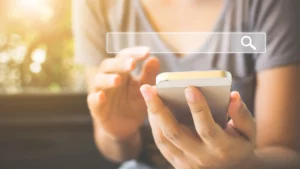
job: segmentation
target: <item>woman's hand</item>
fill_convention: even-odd
[[[122,50],[115,58],[109,58],[102,61],[97,74],[94,80],[92,92],[88,95],[88,103],[91,114],[95,123],[100,127],[102,132],[104,132],[112,137],[120,140],[125,139],[138,132],[139,128],[145,119],[147,113],[145,104],[139,89],[142,84],[152,84],[155,82],[155,78],[159,71],[159,61],[155,58],[149,57],[149,48],[145,47],[136,47]],[[130,74],[136,67],[137,61],[146,60],[144,63],[140,77],[134,77]]]
[[[192,114],[197,134],[192,134],[187,127],[180,125],[169,110],[162,102],[158,96],[155,88],[148,85],[142,85],[141,91],[145,100],[148,110],[149,119],[156,144],[166,159],[177,169],[225,168],[230,168],[242,163],[246,159],[251,158],[254,153],[256,134],[255,122],[247,108],[242,102],[238,93],[234,91],[231,95],[231,100],[229,106],[228,113],[232,120],[228,124],[224,130],[217,124],[214,121],[207,103],[205,99],[198,89],[193,87],[188,87],[185,91],[186,98]]]

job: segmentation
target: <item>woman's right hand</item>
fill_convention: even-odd
[[[97,74],[94,79],[92,90],[88,97],[88,104],[94,123],[97,123],[96,127],[100,127],[102,132],[120,140],[128,138],[134,134],[136,134],[146,118],[147,110],[145,103],[139,89],[142,84],[148,84],[153,85],[155,82],[155,78],[159,71],[159,63],[158,59],[149,56],[149,48],[145,47],[136,47],[134,48],[128,48],[123,50],[114,58],[108,58],[102,61]],[[141,73],[139,77],[134,77],[130,74],[136,67],[137,61],[145,60]]]

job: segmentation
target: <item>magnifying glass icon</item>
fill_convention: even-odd
[[[250,36],[243,36],[241,39],[241,44],[245,47],[250,47],[254,50],[258,49],[252,44],[252,40]]]

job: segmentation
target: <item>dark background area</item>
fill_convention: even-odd
[[[93,138],[93,132],[92,125],[88,110],[85,103],[86,95],[82,94],[41,95],[25,95],[21,96],[17,95],[4,96],[0,96],[0,168],[11,169],[83,169],[112,169],[118,166],[106,161],[97,150]]]

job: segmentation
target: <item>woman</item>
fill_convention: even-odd
[[[246,0],[242,1],[234,0],[229,1],[213,0],[206,1],[202,0],[126,0],[79,0],[74,2],[74,30],[76,42],[76,61],[87,66],[87,78],[89,86],[88,104],[94,123],[95,139],[99,149],[103,155],[114,161],[125,162],[121,168],[166,168],[170,166],[180,169],[195,168],[299,168],[300,157],[300,134],[297,130],[300,126],[300,115],[299,111],[300,91],[299,60],[300,48],[299,23],[297,23],[299,2],[295,0],[286,1],[282,0]],[[178,122],[157,96],[155,87],[143,84],[154,85],[155,77],[159,72],[174,71],[208,70],[211,69],[224,69],[230,71],[233,76],[233,90],[238,91],[232,93],[228,113],[231,119],[226,129],[222,129],[213,122],[207,104],[199,91],[192,87],[186,88],[186,97],[193,116],[194,124],[185,124],[196,126],[197,135],[191,134],[190,130]],[[191,51],[202,46],[209,49],[214,43],[201,39],[192,39],[197,43],[185,45],[185,37],[179,37],[171,40],[166,37],[155,37],[152,42],[151,50],[167,52],[169,54],[156,54],[155,57],[149,57],[149,47],[138,47],[128,48],[115,55],[106,53],[105,37],[107,32],[213,32],[264,32],[268,35],[267,50],[266,54],[219,54],[175,55],[169,51]],[[228,38],[224,37],[216,47],[226,47]],[[121,46],[130,42],[124,41],[116,41],[113,46]],[[249,112],[255,113],[256,123]],[[191,112],[182,112],[188,115]],[[137,77],[136,72],[140,73]]]

